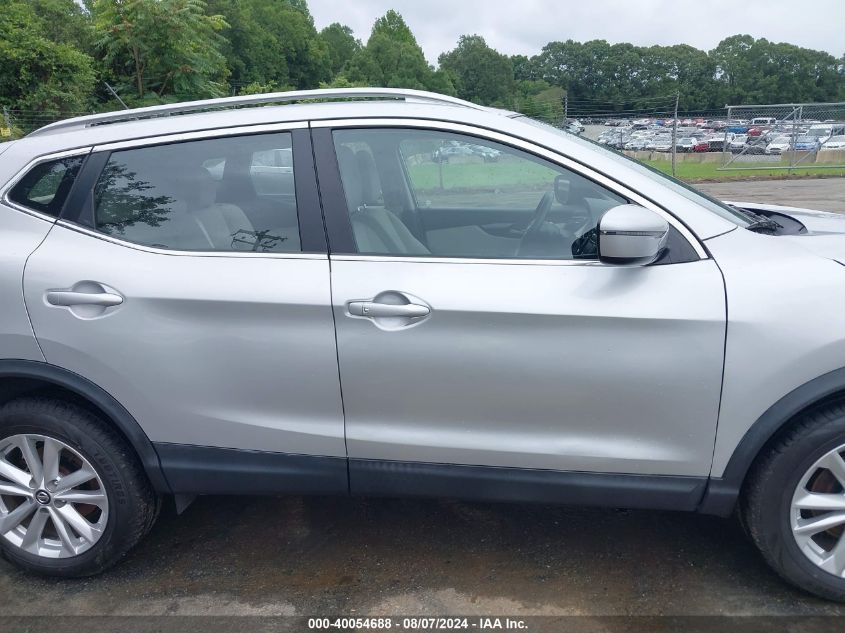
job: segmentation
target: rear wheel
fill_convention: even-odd
[[[100,572],[118,561],[151,527],[157,513],[158,500],[134,454],[123,439],[99,418],[83,408],[65,401],[46,398],[22,398],[0,406],[0,549],[6,558],[20,567],[43,574],[61,576],[84,576]]]
[[[845,602],[845,406],[831,405],[806,415],[794,425],[756,465],[745,489],[741,510],[750,535],[769,564],[784,578],[799,587],[829,599]]]

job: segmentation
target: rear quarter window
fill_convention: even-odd
[[[85,157],[75,156],[39,163],[27,172],[19,182],[10,190],[8,197],[12,202],[54,217],[58,217],[74,181]]]

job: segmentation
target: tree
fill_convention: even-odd
[[[81,25],[79,8],[72,1],[30,2],[23,0],[0,0],[3,17],[0,21],[0,104],[16,109],[36,111],[42,116],[59,116],[88,109],[95,79],[94,60],[67,40],[75,38],[74,31]],[[38,14],[39,8],[45,8],[52,19],[48,20]]]
[[[228,74],[226,60],[220,50],[225,41],[219,32],[228,25],[221,15],[206,15],[206,3],[202,0],[96,0],[93,9],[98,49],[106,66],[124,90],[131,90],[135,95],[128,100],[138,103],[156,102],[166,98],[185,100],[220,96],[224,91],[224,80]]]
[[[458,97],[488,105],[504,102],[513,91],[514,71],[511,59],[489,47],[482,36],[475,35],[461,35],[456,48],[439,56],[439,66],[451,75]]]
[[[382,17],[376,20],[367,44],[349,62],[345,78],[352,83],[383,87],[398,87],[429,90],[454,95],[454,87],[446,73],[434,70],[427,62],[421,49],[409,28],[397,12],[390,10]]]
[[[350,27],[335,22],[324,28],[320,33],[320,37],[327,46],[330,62],[330,68],[333,77],[339,74],[344,67],[361,49],[362,45],[361,41],[355,38]]]
[[[209,10],[221,14],[230,26],[222,32],[228,40],[223,48],[231,73],[231,81],[234,86],[256,83],[262,84],[272,82],[280,86],[291,86],[302,89],[313,88],[331,77],[331,60],[328,46],[318,35],[304,0],[209,0]]]

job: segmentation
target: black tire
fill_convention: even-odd
[[[90,549],[76,556],[52,559],[31,554],[0,538],[0,551],[7,560],[24,569],[44,575],[64,577],[83,577],[99,573],[117,563],[151,528],[160,508],[160,500],[152,488],[135,454],[123,438],[101,419],[82,407],[60,399],[41,397],[26,397],[11,401],[0,407],[0,439],[24,433],[45,435],[60,440],[81,454],[94,468],[102,481],[109,503],[108,519],[101,537]]]
[[[769,565],[784,579],[799,588],[830,600],[845,602],[845,578],[839,578],[817,566],[802,553],[794,539],[790,523],[790,513],[793,494],[802,477],[822,456],[845,443],[845,407],[842,403],[822,407],[803,415],[778,439],[767,453],[758,458],[746,483],[740,503],[743,525]]]

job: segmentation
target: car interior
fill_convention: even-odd
[[[291,140],[287,133],[208,140],[112,152],[95,188],[95,219],[98,230],[144,245],[168,249],[273,252],[300,251],[300,246],[293,172],[291,160],[267,161],[267,154],[290,154]]]
[[[416,130],[352,130],[334,132],[338,163],[347,200],[353,234],[360,253],[387,255],[432,255],[445,257],[595,259],[595,227],[603,211],[628,201],[581,176],[516,149],[484,140],[445,133]],[[424,174],[440,170],[440,185],[421,182]],[[463,143],[466,151],[437,151],[447,143]],[[448,181],[457,178],[467,182],[449,186]]]

